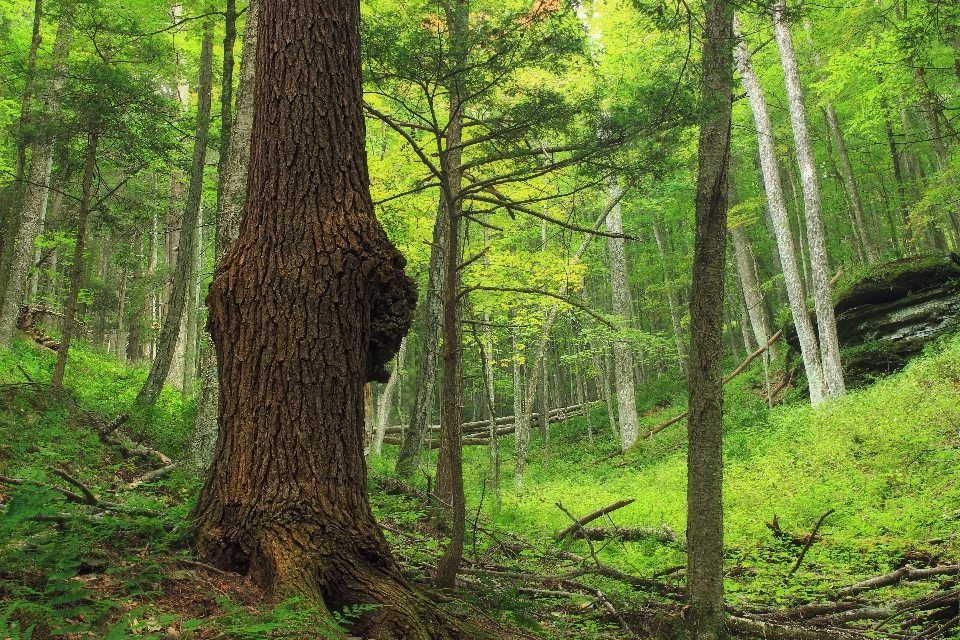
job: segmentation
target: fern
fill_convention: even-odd
[[[20,601],[16,601],[0,615],[0,636],[7,640],[31,640],[34,628],[34,625],[30,625],[26,630],[22,630],[22,624],[13,618],[13,614],[24,604]]]

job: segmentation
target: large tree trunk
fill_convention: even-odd
[[[442,322],[442,291],[444,279],[443,258],[447,221],[447,208],[446,197],[441,193],[437,217],[434,224],[428,269],[428,279],[423,306],[422,353],[417,365],[416,387],[410,425],[404,435],[396,466],[396,474],[403,478],[411,478],[419,466],[429,419],[429,413],[434,400],[434,392],[439,360],[439,341]]]
[[[773,7],[774,34],[777,41],[785,76],[789,107],[796,146],[798,164],[800,168],[809,251],[822,364],[828,397],[835,398],[844,395],[845,391],[831,290],[830,279],[816,165],[809,133],[804,101],[790,27],[785,15],[786,8],[784,0],[779,0]]]
[[[748,96],[757,129],[760,159],[769,211],[773,220],[792,316],[797,332],[810,391],[811,404],[817,405],[825,399],[822,369],[816,337],[806,306],[802,282],[797,263],[791,228],[775,153],[773,126],[761,88],[752,64],[750,52],[742,38],[736,44],[736,59],[744,89]]]
[[[17,235],[7,241],[11,242],[9,267],[4,274],[6,285],[0,306],[0,347],[10,346],[15,330],[19,307],[23,300],[34,255],[35,242],[41,231],[42,221],[47,205],[49,195],[55,136],[49,134],[34,145],[26,193],[20,213]],[[67,18],[62,18],[59,24],[53,51],[54,64],[43,116],[44,120],[53,121],[57,119],[61,101],[61,87],[66,70],[72,33],[71,25]]]
[[[633,349],[629,342],[617,340],[614,344],[614,370],[616,386],[618,417],[622,450],[626,450],[636,442],[639,434],[633,367]],[[613,314],[617,316],[624,329],[632,326],[631,318],[632,306],[628,279],[625,249],[625,240],[621,237],[608,237]],[[619,234],[623,233],[620,203],[621,195],[618,178],[612,178],[609,187],[609,200],[617,202],[611,209],[605,221],[608,233]]]
[[[687,594],[689,609],[685,615],[690,640],[715,640],[725,637],[723,597],[722,417],[723,411],[723,348],[722,344],[724,284],[726,263],[727,201],[732,106],[733,40],[733,5],[724,0],[709,0],[705,5],[697,186],[696,193],[696,228],[690,310],[691,322],[687,479],[687,537],[688,545]]]
[[[212,29],[208,24],[203,40],[201,55],[196,129],[189,189],[180,232],[174,280],[171,293],[159,339],[159,348],[147,378],[136,399],[137,404],[143,406],[153,405],[157,401],[170,369],[181,328],[184,309],[187,301],[188,283],[193,271],[195,243],[194,238],[197,233],[203,183],[203,177],[210,118],[212,91]]]
[[[218,184],[217,217],[215,244],[215,264],[219,265],[224,261],[238,234],[246,198],[247,176],[249,165],[256,63],[258,0],[251,0],[247,9],[235,110],[235,121],[227,132],[229,144],[218,168],[221,173]],[[201,364],[200,395],[191,440],[190,458],[195,469],[204,470],[210,466],[217,437],[217,412],[219,400],[216,353],[211,344],[201,350]],[[228,65],[225,59],[224,72],[226,77]],[[228,67],[232,70],[232,59]]]
[[[416,295],[413,281],[403,273],[404,259],[391,244],[373,214],[364,146],[359,37],[359,5],[349,0],[335,0],[322,6],[308,0],[261,2],[250,179],[244,220],[237,242],[215,275],[208,298],[211,334],[217,349],[221,396],[219,415],[220,434],[212,466],[194,512],[199,557],[223,569],[241,572],[277,598],[300,594],[332,610],[353,604],[374,603],[385,605],[364,614],[353,627],[353,635],[377,638],[451,638],[471,635],[405,581],[370,510],[363,452],[363,387],[367,380],[386,380],[385,364],[394,356],[410,323]]]
[[[0,217],[0,304],[2,301],[7,281],[9,268],[12,257],[12,243],[18,232],[19,221],[15,213],[21,208],[28,141],[25,131],[29,124],[33,93],[37,55],[42,39],[43,0],[35,0],[32,39],[27,61],[17,139],[17,155],[14,173],[14,187],[9,208],[6,202],[0,201],[0,206],[4,209]]]

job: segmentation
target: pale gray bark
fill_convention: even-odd
[[[407,342],[406,335],[402,340],[399,350],[395,358],[395,365],[390,377],[381,394],[377,418],[376,430],[372,448],[373,453],[378,456],[382,454],[382,447],[393,401],[400,377],[400,373],[404,364]]]
[[[428,268],[428,277],[423,306],[424,317],[422,334],[423,346],[421,357],[417,363],[417,375],[414,401],[409,428],[404,435],[396,466],[396,472],[400,477],[410,478],[419,466],[427,430],[430,409],[433,404],[439,357],[439,342],[443,313],[441,293],[444,278],[443,265],[443,249],[446,238],[446,220],[447,216],[445,198],[441,192],[437,218],[434,225]]]
[[[744,227],[736,227],[731,230],[734,247],[734,253],[737,271],[741,284],[744,301],[754,336],[758,345],[764,345],[771,334],[770,323],[762,290],[760,288],[756,268],[756,264],[750,241]],[[776,345],[772,345],[768,350],[772,359],[776,359],[777,355]]]
[[[829,270],[817,172],[812,143],[809,133],[803,93],[789,24],[785,15],[786,8],[784,0],[780,0],[774,5],[772,13],[775,37],[777,41],[785,77],[789,108],[801,178],[813,288],[823,371],[828,397],[835,398],[844,395],[845,391],[831,290]]]
[[[796,258],[796,253],[776,157],[773,127],[765,99],[753,66],[749,49],[740,36],[735,49],[735,56],[743,87],[748,96],[757,129],[760,160],[769,211],[772,219],[792,315],[797,332],[810,390],[811,403],[817,405],[825,399],[822,368],[818,347],[811,320],[807,312],[802,282]]]
[[[877,249],[870,235],[852,165],[842,132],[839,121],[832,103],[827,102],[826,109],[827,119],[841,163],[840,168],[845,189],[850,202],[853,222],[857,229],[868,264],[874,264],[879,258]]]
[[[221,264],[238,236],[245,202],[253,116],[253,103],[256,61],[258,0],[251,0],[247,9],[236,98],[234,123],[231,129],[227,157],[223,164],[224,175],[222,179],[217,216],[217,228],[215,240],[215,263]],[[218,433],[217,418],[219,399],[219,384],[216,354],[211,343],[201,350],[201,385],[196,416],[191,437],[190,459],[195,470],[205,470],[211,462]]]
[[[613,352],[617,399],[617,406],[622,450],[626,450],[636,442],[639,432],[635,393],[635,383],[633,371],[633,349],[627,340],[616,340]],[[625,328],[632,326],[631,317],[632,308],[625,251],[625,242],[623,238],[610,236],[608,240],[612,297],[612,307],[614,315],[619,317],[620,325]],[[623,226],[619,201],[622,197],[618,180],[614,178],[609,182],[608,199],[617,203],[610,210],[606,219],[606,230],[612,234],[623,234]]]
[[[825,106],[827,124],[836,147],[841,163],[840,169],[842,180],[851,210],[851,221],[854,233],[857,237],[868,264],[876,263],[878,257],[876,248],[870,236],[858,188],[839,121],[831,101],[827,100]],[[804,20],[804,27],[808,43],[813,45],[812,36],[812,27],[809,20]],[[819,54],[814,46],[813,51],[813,59],[817,68],[821,66]]]
[[[181,392],[183,401],[187,401],[193,393],[194,381],[196,373],[198,317],[199,313],[198,284],[197,280],[200,267],[199,265],[201,244],[200,240],[202,229],[202,211],[201,209],[198,228],[193,235],[192,240],[193,246],[191,251],[192,259],[187,280],[187,286],[185,320],[182,326],[184,353],[183,375]]]
[[[19,218],[18,230],[15,238],[11,238],[12,245],[9,266],[5,275],[6,286],[0,306],[0,347],[8,347],[12,342],[20,305],[23,301],[34,256],[36,239],[41,234],[43,217],[46,211],[49,193],[55,137],[51,135],[37,142],[34,146],[25,196]],[[72,34],[71,23],[64,17],[59,23],[53,53],[53,71],[45,103],[43,119],[52,121],[57,119],[61,101],[61,88],[66,71]]]

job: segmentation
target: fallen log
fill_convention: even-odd
[[[646,540],[655,540],[665,544],[680,542],[682,541],[671,528],[667,527],[662,528],[640,527],[584,527],[583,531],[591,541],[599,541],[611,538],[616,538],[625,542],[638,542]],[[579,531],[574,531],[570,537],[575,539],[582,537]]]
[[[726,619],[726,628],[736,636],[756,637],[768,640],[845,640],[850,638],[861,637],[861,635],[840,631],[802,628],[765,622],[730,615]]]
[[[465,446],[470,445],[488,445],[490,442],[489,438],[469,437],[465,437],[461,439],[461,444]],[[439,439],[424,443],[424,449],[438,449],[440,445]],[[402,440],[399,438],[386,438],[385,436],[383,444],[398,445],[402,444]],[[508,433],[513,433],[513,428],[511,427],[508,431]]]
[[[571,414],[579,413],[585,408],[598,402],[590,402],[552,409],[548,413],[548,417],[551,423],[561,421],[567,418]],[[476,431],[489,428],[490,420],[482,420],[480,421],[461,423],[461,431]],[[502,417],[496,418],[495,422],[497,426],[512,425],[515,423],[515,416],[511,415]],[[403,432],[406,427],[402,425],[394,425],[386,428],[385,434],[398,434]],[[435,432],[440,432],[440,425],[429,425],[428,430]],[[541,415],[535,412],[532,416],[534,421],[538,421]]]
[[[872,578],[845,588],[837,592],[835,599],[841,599],[857,595],[862,592],[896,584],[904,580],[913,581],[944,575],[960,575],[960,565],[950,565],[921,569],[917,569],[909,565],[905,566],[893,572]]]
[[[589,514],[575,521],[574,524],[560,531],[557,535],[557,539],[561,540],[570,533],[588,523],[609,513],[613,512],[634,502],[634,498],[621,500]]]

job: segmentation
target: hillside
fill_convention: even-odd
[[[191,428],[193,407],[169,392],[153,410],[135,413],[111,436],[99,432],[127,410],[145,373],[78,348],[65,393],[56,396],[42,381],[52,372],[54,353],[22,340],[9,352],[0,352],[0,499],[6,509],[0,530],[0,628],[11,638],[77,637],[313,638],[337,633],[317,630],[318,611],[293,602],[269,603],[248,582],[192,560],[188,517],[200,480],[178,468],[138,485],[147,472],[169,468],[155,453],[181,457]],[[956,461],[960,438],[960,337],[934,344],[904,371],[814,410],[798,397],[770,410],[760,394],[764,375],[758,365],[727,386],[725,455],[726,595],[733,612],[782,624],[791,608],[823,602],[831,615],[855,608],[863,621],[849,623],[851,629],[865,629],[887,618],[881,633],[917,633],[922,627],[935,631],[956,612],[955,568],[960,500]],[[624,454],[596,463],[616,446],[611,434],[600,431],[590,445],[582,415],[551,426],[551,465],[544,470],[542,439],[533,438],[529,479],[521,493],[503,488],[501,507],[485,490],[486,447],[467,447],[468,537],[461,589],[448,605],[504,637],[674,637],[680,627],[674,593],[683,584],[685,489],[684,427],[672,426]],[[442,541],[445,517],[414,487],[391,481],[392,447],[371,462],[374,510],[411,579],[428,574]],[[557,503],[577,517],[630,497],[634,502],[589,525],[621,533],[588,546],[583,540],[556,541],[556,533],[571,523]],[[836,600],[839,590],[908,565],[917,570],[898,585],[865,590],[855,598]],[[643,407],[645,426],[655,426],[683,408],[660,405]],[[548,579],[592,566],[591,553],[612,572]],[[512,463],[512,436],[502,440],[505,478]],[[927,608],[912,600],[935,592],[941,600]],[[337,613],[346,626],[363,608]],[[592,425],[607,425],[603,409],[595,409]],[[808,535],[828,511],[808,548]],[[810,624],[840,624],[825,618]]]

